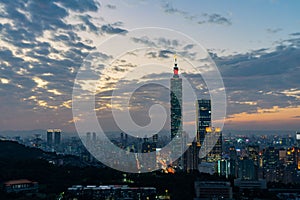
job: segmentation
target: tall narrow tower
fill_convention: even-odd
[[[52,129],[48,129],[47,132],[47,145],[51,147],[53,144],[53,130]]]
[[[207,99],[200,99],[202,100],[197,100],[196,105],[197,117],[196,121],[197,125],[197,132],[196,141],[198,146],[200,146],[202,145],[205,138],[206,130],[206,128],[211,126],[211,100]]]
[[[175,137],[180,135],[182,131],[182,79],[180,78],[178,73],[179,71],[177,64],[177,59],[175,55],[174,61],[173,76],[170,81],[171,90],[170,93],[171,116],[171,140]]]
[[[61,130],[59,129],[55,129],[53,130],[54,132],[54,142],[55,146],[59,146],[61,142]]]

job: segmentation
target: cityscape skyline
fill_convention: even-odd
[[[65,200],[108,199],[153,200],[255,199],[259,200],[276,199],[300,199],[300,28],[300,1],[284,0],[221,1],[217,0],[204,1],[154,0],[55,0],[48,1],[22,0],[0,1],[0,103],[1,107],[0,126],[0,199],[13,200],[29,199],[34,200],[50,199]]]
[[[61,2],[38,3],[30,2],[1,3],[1,8],[4,12],[1,17],[2,41],[4,45],[1,50],[1,98],[2,110],[7,114],[1,117],[0,131],[11,130],[27,130],[42,129],[46,127],[63,127],[64,131],[75,132],[71,108],[71,92],[76,73],[80,64],[88,53],[94,49],[97,44],[115,34],[123,34],[134,28],[149,26],[159,26],[181,31],[201,43],[209,52],[219,69],[223,78],[227,95],[228,111],[225,123],[225,130],[299,130],[299,79],[297,78],[299,57],[299,32],[296,19],[298,15],[296,12],[299,5],[288,1],[271,1],[239,3],[232,1],[226,6],[221,3],[213,2],[182,3],[178,1],[158,1],[156,6],[150,7],[148,1],[100,2],[90,0],[82,4],[80,9],[76,6]],[[163,63],[172,63],[171,54],[175,52],[161,51],[150,54],[154,59],[161,59]],[[257,4],[261,5],[257,9],[258,16],[243,11],[247,7],[252,7]],[[47,8],[48,12],[53,14],[53,18],[48,18],[46,13],[34,8]],[[144,23],[133,14],[128,15],[128,12],[141,14],[145,19]],[[244,31],[245,25],[251,22],[260,23],[257,27],[250,26]],[[151,59],[147,58],[141,60],[136,64],[147,63]],[[42,23],[36,21],[34,16],[40,16]],[[144,38],[143,42],[151,43],[150,38]],[[162,20],[158,23],[155,16],[159,16]],[[147,17],[152,13],[156,13],[153,18]],[[180,65],[184,68],[186,63],[181,61]],[[275,14],[279,12],[284,13],[280,17]],[[127,60],[132,64],[133,56]],[[212,5],[216,5],[214,9],[210,9]],[[253,17],[252,21],[248,21],[249,17]],[[259,20],[265,14],[266,18]],[[60,32],[55,33],[54,28]]]

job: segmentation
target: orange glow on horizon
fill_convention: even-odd
[[[256,113],[248,113],[244,112],[236,114],[231,115],[226,119],[225,123],[232,124],[244,123],[248,122],[267,123],[275,123],[284,121],[295,122],[299,122],[300,118],[299,118],[295,116],[299,116],[300,110],[300,106],[298,107],[293,107],[281,108],[277,106],[273,106],[273,108],[269,109],[264,109],[258,108]]]

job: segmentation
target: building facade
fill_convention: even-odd
[[[47,145],[49,146],[53,145],[53,130],[52,129],[48,129],[47,132]]]
[[[203,99],[199,99],[201,100],[197,100],[196,105],[196,114],[197,120],[196,118],[197,131],[196,140],[198,145],[201,146],[203,143],[205,136],[206,132],[206,128],[211,126],[211,100]]]
[[[61,130],[59,129],[54,129],[54,143],[56,146],[60,145],[61,141]]]
[[[130,187],[126,185],[102,185],[98,186],[92,185],[86,186],[76,185],[69,188],[68,189],[65,194],[65,198],[68,199],[134,199],[151,200],[155,200],[157,195],[156,188],[152,187]]]
[[[3,188],[6,193],[17,193],[21,192],[26,193],[37,193],[39,189],[39,187],[38,182],[31,181],[26,179],[22,179],[18,180],[11,180],[4,183]]]
[[[179,70],[177,64],[177,60],[175,56],[175,59],[173,71],[173,76],[170,80],[170,106],[171,134],[171,140],[173,140],[174,144],[172,148],[171,158],[174,166],[179,168],[183,168],[184,163],[183,158],[178,158],[178,155],[183,155],[183,148],[182,141],[183,143],[182,130],[182,80],[179,76]]]
[[[179,70],[177,64],[177,60],[175,57],[175,61],[173,71],[173,76],[170,81],[170,85],[171,89],[170,94],[171,116],[171,139],[181,134],[182,130],[182,80],[179,76],[178,72]]]
[[[194,198],[194,200],[219,199],[233,199],[233,193],[232,188],[230,184],[230,182],[220,181],[195,181],[194,186],[195,188],[196,198]]]

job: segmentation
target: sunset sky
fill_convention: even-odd
[[[99,45],[116,35],[127,36],[133,29],[149,27],[158,27],[176,31],[185,35],[197,42],[206,49],[217,66],[223,79],[227,97],[227,113],[224,129],[247,130],[300,130],[300,2],[284,0],[218,1],[214,0],[204,1],[125,0],[121,1],[113,0],[108,1],[86,0],[67,1],[61,0],[45,1],[23,0],[7,1],[0,1],[0,101],[1,105],[0,132],[6,130],[25,130],[57,128],[70,132],[75,131],[73,118],[72,111],[72,94],[75,78],[87,56],[93,53],[104,61],[114,60],[113,66],[115,70],[107,69],[101,72],[101,78],[94,79],[101,85],[97,90],[102,99],[98,102],[96,110],[101,111],[109,106],[105,100],[120,76],[131,67],[156,62],[160,66],[166,66],[159,72],[160,77],[151,76],[153,80],[161,80],[162,75],[168,80],[172,74],[173,54],[179,52],[179,59],[180,72],[192,75],[186,59],[201,60],[201,52],[193,52],[193,46],[175,39],[163,37],[164,33],[158,31],[154,34],[148,33],[147,37],[135,38],[135,42],[153,47],[162,44],[166,46],[159,51],[135,51],[119,57],[108,55]],[[196,81],[194,86],[199,91],[198,98],[207,98],[207,93],[201,81]],[[127,77],[126,82],[128,87],[135,85],[140,76],[136,75],[133,79]],[[159,99],[167,103],[166,97],[152,91],[150,99]],[[110,129],[110,118],[102,112],[106,127]],[[94,82],[88,82],[85,87],[92,86]],[[114,45],[110,47],[119,50],[118,46]],[[143,106],[135,102],[140,107],[142,112]],[[174,42],[168,45],[168,39]],[[155,36],[161,39],[156,41]]]

